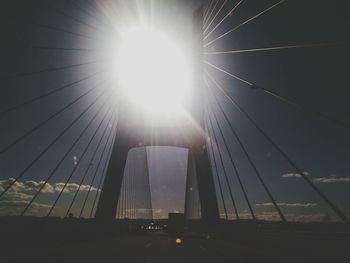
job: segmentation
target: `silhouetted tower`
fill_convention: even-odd
[[[209,223],[217,220],[219,216],[214,183],[206,144],[207,136],[204,131],[204,111],[203,107],[204,95],[204,87],[202,81],[202,41],[203,37],[202,32],[202,7],[193,14],[193,60],[194,82],[192,101],[189,106],[188,111],[191,117],[192,121],[184,125],[178,126],[151,126],[146,124],[140,116],[140,113],[129,107],[125,103],[120,107],[118,123],[114,145],[95,216],[97,219],[110,220],[115,218],[116,212],[127,156],[130,149],[135,147],[156,146],[170,146],[188,148],[189,161],[188,172],[195,170],[201,209],[201,218]]]

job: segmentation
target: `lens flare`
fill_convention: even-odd
[[[119,86],[127,99],[142,110],[157,115],[176,115],[182,112],[184,103],[188,100],[191,81],[190,65],[187,61],[187,56],[174,40],[151,27],[136,27],[121,31],[121,40],[116,58],[117,62],[116,71]]]

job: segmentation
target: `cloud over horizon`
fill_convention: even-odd
[[[293,207],[314,207],[318,205],[317,203],[287,203],[283,202],[281,203],[277,203],[278,206]],[[268,203],[259,203],[255,205],[257,206],[272,206],[275,204],[271,203],[267,202]]]
[[[331,176],[321,177],[313,179],[314,182],[319,183],[323,183],[328,184],[335,183],[346,182],[350,182],[350,177],[342,177],[334,175],[329,175]]]
[[[350,176],[338,176],[334,174],[330,174],[332,175],[322,177],[314,178],[312,180],[313,182],[318,183],[326,184],[339,183],[343,182],[345,183],[350,182]],[[291,172],[289,173],[285,173],[281,175],[281,178],[302,178],[302,175],[299,173],[295,173]],[[303,172],[304,175],[309,175],[309,173],[307,172]]]
[[[13,184],[2,198],[0,201],[0,215],[18,215],[30,201],[37,192],[42,188],[40,194],[32,204],[28,211],[28,215],[38,215],[45,214],[51,207],[54,201],[63,188],[65,183],[61,182],[49,184],[42,181],[37,181],[31,180],[14,182],[15,178],[9,178],[4,180],[0,180],[0,192],[4,191],[9,186]],[[76,191],[87,193],[90,188],[90,192],[99,192],[100,190],[93,186],[81,184],[79,189],[79,184],[73,183],[67,183],[60,198],[66,200],[71,200]]]
[[[14,192],[23,192],[27,193],[37,191],[42,187],[41,192],[44,193],[54,193],[62,191],[65,184],[64,182],[54,183],[55,184],[46,183],[43,181],[26,180],[28,181],[18,181],[13,184],[7,193]],[[0,191],[4,191],[7,187],[15,181],[14,177],[4,180],[0,180]],[[72,183],[67,183],[63,192],[69,192],[78,190],[80,184]],[[89,191],[90,185],[86,185],[82,184],[80,187],[79,191]],[[90,191],[101,191],[93,186],[92,185]]]

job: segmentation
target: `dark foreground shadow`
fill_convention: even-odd
[[[349,227],[343,224],[329,223],[284,223],[260,221],[220,222],[209,227],[205,225],[200,221],[188,221],[182,233],[170,235],[164,231],[167,221],[163,220],[154,221],[146,220],[118,220],[111,222],[99,222],[94,220],[26,217],[2,217],[0,221],[0,236],[1,262],[294,262],[349,262],[350,234]]]

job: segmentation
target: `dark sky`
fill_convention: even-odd
[[[263,52],[240,53],[228,55],[208,55],[205,59],[250,82],[274,92],[299,104],[348,123],[350,115],[348,83],[345,81],[348,55],[346,24],[342,1],[286,1],[279,6],[245,25],[209,46],[207,51],[220,51],[315,43],[343,43],[334,46]],[[318,118],[284,104],[258,90],[252,91],[247,85],[210,68],[208,70],[229,92],[254,119],[288,154],[301,168],[309,173],[310,178],[329,177],[348,177],[349,167],[349,147],[348,128],[340,127],[326,120]],[[282,177],[278,176],[293,171],[278,153],[269,145],[246,119],[232,107],[230,116],[247,147],[251,152],[257,165],[264,173],[277,199],[289,202],[310,202],[321,203],[304,183],[294,177]],[[208,39],[209,41],[279,1],[244,1],[235,12],[233,16],[225,21]],[[346,210],[348,210],[348,184],[345,179],[337,183],[317,184],[323,191]],[[240,148],[233,143],[231,148],[238,153]],[[229,103],[223,101],[228,108]]]
[[[26,182],[45,180],[100,107],[101,111],[87,131],[57,169],[48,183],[55,189],[39,196],[32,213],[47,209],[57,195],[58,183],[65,182],[74,166],[80,166],[69,183],[79,185],[87,167],[89,172],[82,184],[97,187],[103,169],[97,166],[104,144],[110,145],[112,138],[106,139],[114,123],[108,123],[115,105],[110,95],[101,92],[112,84],[108,81],[111,75],[106,60],[109,56],[108,51],[113,44],[110,36],[115,34],[113,16],[122,17],[135,13],[134,1],[100,1],[104,5],[90,5],[83,1],[33,1],[8,1],[2,2],[1,15],[1,61],[0,72],[1,93],[0,100],[1,112],[48,93],[52,94],[0,115],[0,149],[5,148],[36,126],[41,126],[0,155],[0,172],[1,188],[5,185],[7,179],[16,177],[75,119],[102,93],[100,99],[29,169],[24,173],[16,187],[0,204],[1,213],[17,213],[36,191],[35,187],[30,188]],[[329,46],[217,55],[204,55],[205,60],[259,86],[267,89],[304,107],[350,124],[350,110],[347,74],[348,54],[348,22],[343,1],[307,0],[287,0],[263,15],[251,21],[204,49],[205,52],[213,52],[290,45],[324,43],[337,43]],[[257,123],[313,181],[333,201],[349,215],[350,158],[349,129],[286,104],[259,90],[252,90],[244,84],[206,65],[207,72],[252,116]],[[282,209],[292,219],[320,219],[328,215],[334,218],[333,214],[271,145],[232,104],[213,88],[241,139]],[[150,174],[154,208],[182,211],[184,200],[184,168],[186,164],[186,150],[163,149],[149,150]],[[211,97],[211,104],[219,120],[254,208],[262,218],[276,219],[276,215],[254,172],[215,103]],[[154,16],[174,31],[179,39],[187,39],[191,33],[191,15],[198,1],[154,1]],[[275,0],[246,0],[204,41],[207,42],[240,24],[279,1]],[[223,145],[218,128],[214,121],[214,129],[224,153],[224,161],[239,210],[243,217],[249,217],[248,208]],[[239,1],[228,1],[211,25],[212,29]],[[59,203],[58,216],[63,214],[72,194],[68,190]],[[95,136],[84,158],[77,164],[91,137],[102,120],[101,128]],[[42,122],[79,97],[84,97],[46,123]],[[224,191],[229,213],[234,216],[226,185]],[[94,159],[89,162],[102,135],[103,139]],[[59,88],[84,78],[88,78],[57,92]],[[223,181],[223,168],[218,166],[220,177]],[[224,2],[219,1],[212,17]],[[97,177],[93,182],[94,170],[98,168]],[[102,163],[107,155],[108,146],[102,157]],[[79,195],[77,202],[81,202],[85,197]],[[93,198],[89,196],[88,205],[92,205]]]

